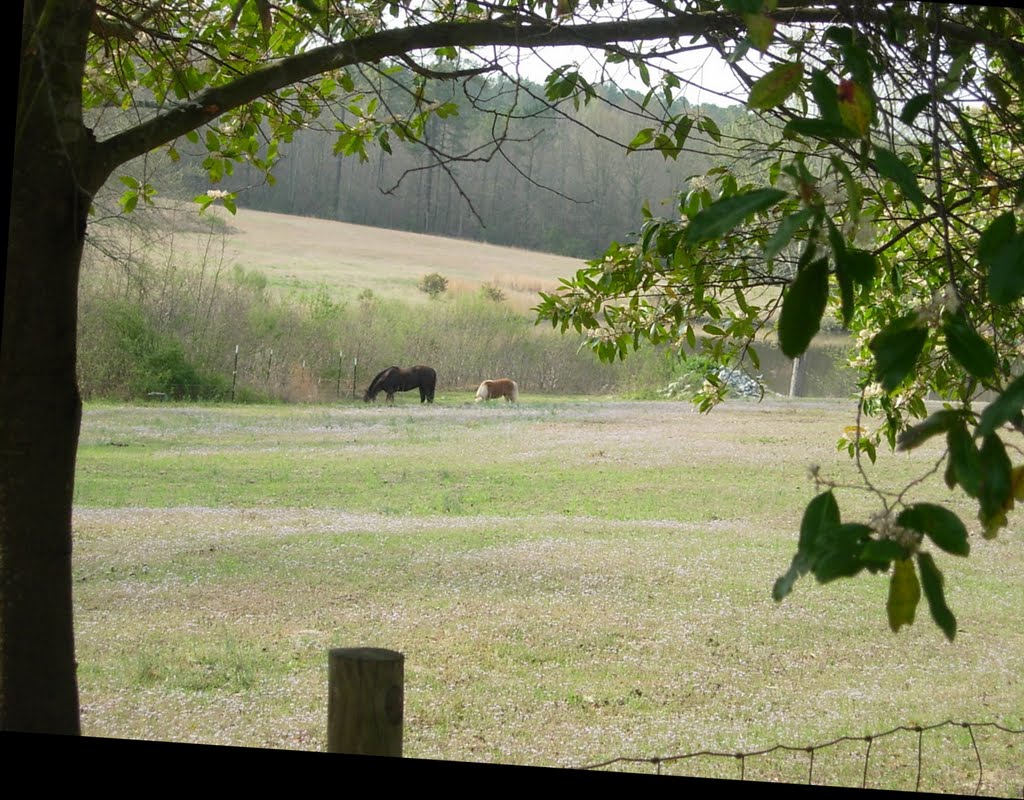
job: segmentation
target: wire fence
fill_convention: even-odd
[[[657,774],[663,774],[667,765],[702,758],[737,762],[737,776],[740,780],[751,779],[747,771],[748,761],[759,757],[765,758],[778,753],[802,754],[806,756],[806,784],[815,784],[815,756],[848,743],[862,743],[864,747],[862,755],[863,765],[860,771],[860,788],[884,788],[872,784],[872,751],[883,740],[904,733],[916,733],[916,747],[912,748],[910,764],[916,771],[913,790],[920,791],[925,770],[925,734],[934,734],[942,729],[965,731],[969,740],[961,747],[976,769],[974,795],[982,794],[983,784],[987,790],[1008,791],[994,796],[1024,797],[1024,732],[1024,728],[1012,728],[993,722],[959,722],[948,720],[931,725],[899,726],[883,732],[864,736],[843,736],[819,744],[800,746],[777,744],[763,749],[743,752],[701,751],[664,756],[640,757],[622,756],[583,766],[582,769],[595,770],[628,765],[650,765]],[[998,779],[985,785],[986,773],[991,777],[996,768],[986,768],[979,741],[981,732],[998,734],[1003,742],[995,747],[1000,751],[994,761],[998,763]],[[931,749],[930,758],[949,760],[950,752],[947,747]],[[962,789],[946,786],[937,789],[934,779],[927,790],[962,793]],[[821,780],[820,771],[818,785],[848,785]],[[946,774],[946,781],[953,780]]]

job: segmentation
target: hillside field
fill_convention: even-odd
[[[437,272],[449,279],[449,291],[476,291],[486,282],[499,286],[513,306],[523,311],[537,303],[537,292],[556,289],[559,278],[572,276],[584,263],[567,257],[475,242],[239,208],[235,216],[215,207],[205,213],[214,215],[222,223],[215,230],[227,232],[222,244],[224,261],[264,272],[273,286],[300,287],[323,283],[353,298],[364,289],[407,300],[427,300],[427,296],[416,288],[421,276]],[[197,256],[207,249],[207,236],[196,232],[178,235],[180,243],[189,243]],[[197,213],[186,206],[178,216]]]

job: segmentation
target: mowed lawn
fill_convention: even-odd
[[[834,443],[855,417],[852,402],[732,402],[702,416],[683,403],[530,399],[518,405],[474,405],[471,395],[451,394],[426,407],[401,394],[397,406],[86,406],[80,443],[74,521],[76,624],[84,733],[89,735],[319,750],[326,744],[327,652],[332,647],[367,646],[397,649],[406,656],[405,755],[414,757],[576,767],[621,756],[660,757],[701,750],[752,751],[781,743],[798,746],[950,719],[1024,727],[1024,548],[1017,516],[994,542],[972,533],[970,558],[936,555],[961,629],[955,643],[946,642],[921,604],[915,625],[894,636],[886,623],[887,578],[873,575],[819,587],[807,576],[781,605],[771,600],[771,586],[793,555],[802,509],[816,492],[808,468],[846,485],[858,481],[854,464]],[[968,730],[924,739],[921,790],[974,792],[979,771]],[[1024,737],[995,733],[976,736],[984,767],[982,794],[1020,796]],[[879,739],[872,752],[868,785],[912,790],[918,766],[917,734]],[[880,488],[896,489],[933,465],[941,450],[929,445],[909,454],[882,453],[871,475]],[[861,785],[864,742],[816,754],[815,781]],[[744,761],[747,779],[806,781],[807,757],[783,754]],[[667,773],[739,777],[737,760],[698,758],[662,767]],[[878,507],[869,493],[840,489],[843,518],[863,519]],[[970,522],[971,508],[932,475],[914,498],[948,501]]]

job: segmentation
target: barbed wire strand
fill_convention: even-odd
[[[866,742],[861,788],[867,788],[869,767],[872,748],[876,740],[903,732],[917,732],[917,766],[914,790],[919,792],[923,774],[923,749],[924,733],[944,727],[959,727],[967,730],[978,771],[974,794],[978,795],[983,787],[984,767],[974,728],[990,728],[1012,735],[1024,735],[1024,728],[1012,728],[996,722],[975,722],[947,720],[929,725],[896,726],[883,732],[860,736],[842,736],[819,744],[800,746],[787,745],[779,743],[759,750],[732,752],[704,750],[667,756],[636,757],[622,756],[583,766],[582,769],[595,770],[618,764],[651,764],[658,775],[662,774],[663,765],[680,761],[702,757],[735,759],[739,761],[739,780],[745,780],[746,759],[756,756],[766,756],[779,751],[808,753],[808,762],[807,784],[813,783],[814,758],[817,751],[833,747],[845,742]],[[1020,795],[1024,799],[1024,785]]]

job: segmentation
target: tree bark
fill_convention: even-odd
[[[72,614],[71,534],[74,475],[81,409],[76,377],[77,280],[91,195],[103,181],[88,171],[94,140],[81,121],[80,97],[91,2],[38,3],[25,3],[9,226],[0,351],[0,555],[0,730],[75,734],[80,731]]]
[[[803,397],[806,389],[806,379],[808,367],[806,354],[805,354],[794,359],[792,363],[791,379],[790,383],[789,392],[789,397]]]

